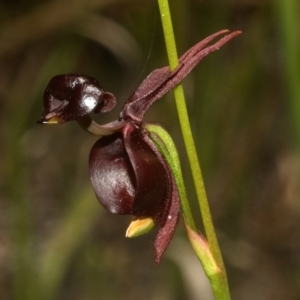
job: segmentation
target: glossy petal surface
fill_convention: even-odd
[[[121,133],[116,133],[110,136],[104,137],[97,141],[93,147],[90,154],[90,173],[93,186],[98,199],[103,206],[113,213],[120,214],[132,214],[138,216],[152,216],[160,220],[162,213],[169,204],[167,201],[168,197],[169,181],[168,175],[164,166],[165,162],[158,159],[157,154],[148,144],[145,139],[146,135],[141,129],[130,123],[124,126]]]
[[[104,107],[104,112],[112,108],[115,104],[115,99],[111,97],[111,94],[102,101],[102,95],[105,93],[97,80],[91,77],[71,74],[65,75],[58,75],[52,78],[47,87],[44,93],[44,109],[42,118],[39,121],[39,123],[61,123],[77,119],[90,113],[99,105]],[[98,110],[101,111],[101,106]],[[102,102],[106,102],[103,105]]]
[[[133,208],[133,214],[139,216],[158,216],[162,211],[166,203],[169,185],[168,176],[163,165],[164,161],[160,161],[157,155],[149,145],[147,142],[147,137],[140,127],[136,127],[130,123],[124,127],[123,133],[124,139],[124,144],[134,171],[136,180],[136,193]]]
[[[135,176],[123,143],[122,133],[116,133],[112,135],[104,137],[98,140],[92,148],[90,154],[89,160],[91,180],[93,185],[96,196],[101,204],[112,213],[119,214],[133,214],[133,204],[135,196]]]

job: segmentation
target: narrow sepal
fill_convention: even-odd
[[[159,265],[163,255],[174,235],[179,221],[180,215],[180,200],[177,186],[173,175],[169,165],[167,161],[165,160],[155,144],[148,134],[143,138],[155,153],[157,158],[161,163],[168,179],[167,189],[167,193],[165,197],[164,204],[163,208],[158,216],[159,228],[154,244],[155,262]]]
[[[171,241],[175,233],[180,217],[180,201],[178,191],[176,186],[174,180],[172,180],[172,184],[171,193],[169,196],[169,206],[164,212],[164,214],[161,219],[159,231],[158,232],[154,244],[155,260],[158,266],[160,263],[163,255]]]
[[[120,119],[131,119],[137,121],[141,121],[145,112],[153,103],[162,97],[184,79],[199,62],[207,55],[217,50],[231,39],[240,34],[240,31],[236,31],[226,35],[224,37],[214,44],[205,48],[205,46],[215,38],[220,35],[228,32],[228,30],[222,30],[208,37],[191,48],[180,58],[178,67],[171,72],[168,67],[165,67],[152,71],[139,87],[129,98],[126,102],[120,114]]]

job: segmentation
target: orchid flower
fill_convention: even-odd
[[[181,82],[187,75],[205,56],[217,50],[231,39],[241,33],[237,31],[230,33],[226,30],[222,30],[206,38],[191,48],[180,58],[178,67],[172,71],[167,67],[157,69],[150,73],[137,89],[128,99],[121,110],[118,119],[108,124],[100,125],[91,119],[89,115],[91,112],[102,113],[112,110],[117,102],[114,95],[104,90],[96,79],[87,76],[72,74],[58,75],[51,79],[44,93],[44,110],[42,116],[37,122],[41,124],[57,124],[75,120],[87,131],[100,137],[91,150],[89,158],[90,176],[97,199],[111,213],[124,215],[133,215],[134,219],[127,231],[127,236],[133,237],[148,231],[156,224],[159,228],[154,244],[156,262],[159,264],[162,256],[173,236],[179,220],[180,212],[180,202],[178,190],[174,176],[167,162],[151,138],[145,127],[143,116],[150,106]],[[223,34],[227,34],[214,44],[208,45],[213,39]]]

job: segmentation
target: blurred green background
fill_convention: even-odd
[[[65,73],[80,73],[96,77],[105,89],[114,93],[120,104],[113,112],[100,116],[103,123],[115,119],[122,104],[151,70],[168,64],[156,0],[55,0],[51,1],[23,0],[0,0],[0,130],[1,134],[0,155],[0,299],[25,300],[82,299],[205,300],[213,299],[210,288],[199,264],[187,241],[181,223],[159,269],[154,263],[153,250],[154,232],[140,238],[129,240],[123,236],[131,217],[110,215],[98,204],[89,180],[88,161],[89,150],[97,138],[84,133],[74,121],[60,126],[41,126],[34,123],[41,115],[43,90],[53,75]],[[300,3],[296,0],[242,0],[219,1],[197,0],[170,0],[179,54],[181,54],[198,41],[220,29],[242,30],[243,34],[206,58],[184,81],[184,85],[189,111],[211,208],[227,270],[233,300],[300,299],[299,160],[300,148]],[[147,112],[146,119],[163,124],[174,137],[180,152],[186,183],[199,229],[202,227],[176,115],[172,92]]]

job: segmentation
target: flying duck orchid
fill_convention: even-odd
[[[208,37],[191,48],[180,58],[178,67],[172,71],[167,67],[157,69],[150,73],[133,94],[128,98],[120,112],[118,119],[110,123],[101,125],[92,120],[89,115],[91,112],[102,113],[112,110],[117,102],[114,95],[104,90],[96,79],[88,76],[71,74],[63,75],[58,75],[51,79],[44,93],[44,110],[42,116],[37,122],[41,124],[57,124],[75,120],[88,132],[101,137],[92,147],[89,158],[90,176],[97,199],[110,213],[132,215],[136,217],[127,231],[127,236],[134,236],[139,235],[139,227],[143,227],[141,233],[147,232],[156,224],[159,228],[154,244],[156,262],[159,264],[162,256],[173,236],[180,217],[180,202],[178,190],[170,167],[150,136],[143,121],[143,116],[150,106],[181,82],[194,67],[208,54],[217,50],[231,39],[240,33],[239,31],[230,33],[226,30],[222,30]],[[226,34],[221,39],[212,45],[208,45],[212,40],[222,34]]]

